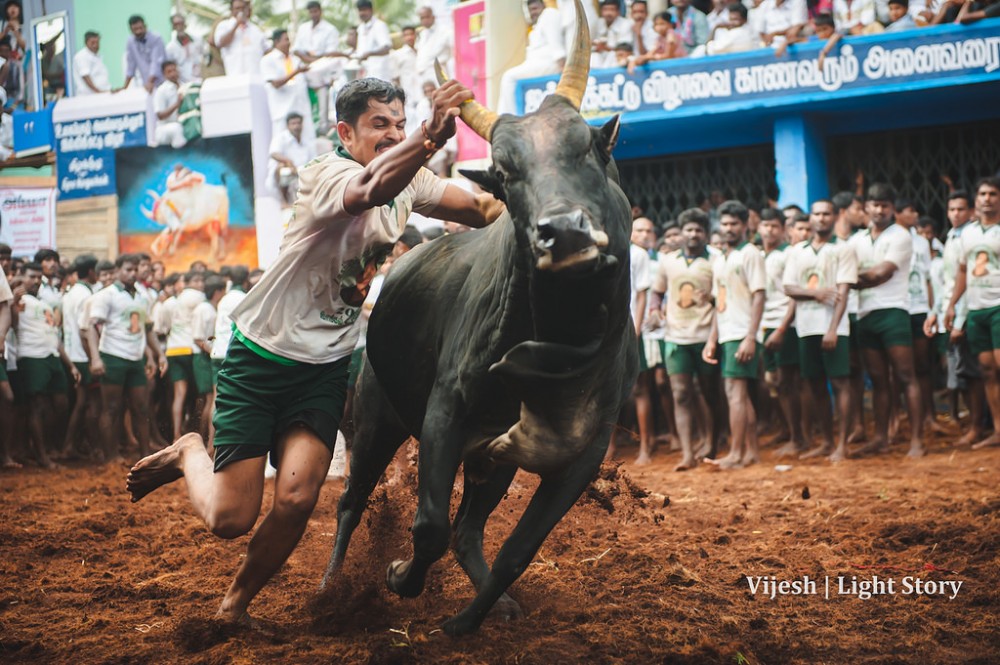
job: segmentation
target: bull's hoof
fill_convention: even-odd
[[[472,634],[478,630],[480,623],[471,613],[466,610],[445,622],[442,626],[442,628],[446,634],[452,637],[462,636]]]
[[[524,614],[518,603],[505,593],[495,604],[490,612],[490,616],[505,622],[524,618]]]
[[[401,561],[397,560],[390,564],[387,571],[386,582],[387,587],[394,593],[405,598],[415,598],[422,593],[425,579],[423,575],[417,577],[412,568],[412,560]]]

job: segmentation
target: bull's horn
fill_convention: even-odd
[[[160,198],[160,194],[153,190],[149,189],[147,189],[147,194],[151,196],[155,202],[157,200]]]
[[[587,18],[580,0],[574,0],[576,15],[576,32],[573,44],[567,55],[567,59],[555,93],[570,101],[578,111],[581,107],[582,102],[587,86],[590,65],[591,47],[591,39]]]
[[[143,206],[140,207],[140,208],[144,216],[145,216],[151,220],[155,221],[152,211],[149,210]]]
[[[499,116],[487,107],[471,99],[462,103],[460,107],[462,120],[480,136],[490,142],[493,128]],[[439,85],[443,85],[448,79],[447,74],[440,62],[436,58],[434,66]]]

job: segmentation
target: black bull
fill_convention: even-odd
[[[507,202],[508,212],[486,229],[449,236],[418,246],[394,265],[371,316],[367,336],[367,360],[358,385],[355,403],[356,428],[349,480],[339,504],[337,537],[323,586],[340,565],[372,491],[402,443],[411,435],[419,439],[418,506],[412,531],[413,558],[389,565],[387,586],[402,597],[421,594],[428,569],[450,546],[479,593],[471,604],[443,626],[450,635],[474,632],[494,605],[509,619],[521,611],[505,592],[527,567],[554,526],[577,500],[598,471],[607,450],[612,429],[637,372],[637,344],[629,310],[630,291],[629,246],[631,215],[610,154],[618,130],[617,117],[601,129],[590,129],[570,102],[553,94],[536,114],[522,118],[502,116],[492,134],[494,165],[487,173],[468,174]],[[483,525],[506,492],[519,467],[539,474],[542,480],[523,516],[489,568],[483,556]],[[450,497],[459,465],[464,463],[464,493],[453,526],[449,522]]]

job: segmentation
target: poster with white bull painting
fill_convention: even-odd
[[[143,252],[164,263],[167,271],[187,271],[193,261],[203,261],[216,270],[223,265],[243,264],[252,268],[257,266],[257,241],[254,220],[254,192],[250,138],[248,134],[197,140],[180,149],[139,147],[116,151],[116,176],[119,201],[119,251],[123,253]]]

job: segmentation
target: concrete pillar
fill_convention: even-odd
[[[818,122],[807,116],[800,115],[776,119],[774,129],[774,148],[776,179],[779,190],[779,206],[795,204],[807,210],[812,201],[829,196],[824,131]]]

